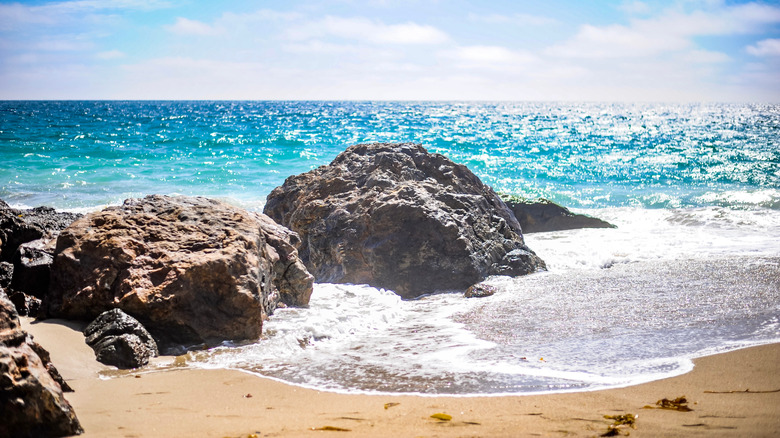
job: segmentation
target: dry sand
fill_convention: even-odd
[[[100,380],[97,373],[108,368],[96,362],[77,325],[55,320],[37,323],[25,319],[25,328],[51,353],[53,362],[76,392],[66,394],[86,432],[84,437],[298,437],[458,437],[599,436],[606,432],[611,422],[603,416],[631,413],[637,415],[636,429],[620,428],[634,437],[671,437],[680,436],[779,437],[780,430],[780,344],[750,348],[696,360],[694,370],[685,375],[626,388],[570,394],[494,397],[434,397],[345,395],[305,389],[236,371],[220,370],[181,370],[141,374],[129,374],[108,380]],[[690,412],[642,408],[664,398],[671,399],[685,395],[689,401]],[[436,412],[453,416],[449,422],[430,418]]]

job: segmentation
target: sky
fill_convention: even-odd
[[[664,0],[585,1],[577,0],[515,1],[415,0],[206,1],[186,0],[97,0],[0,2],[0,99],[192,99],[261,100],[482,100],[545,101],[695,101],[780,102],[780,1]]]

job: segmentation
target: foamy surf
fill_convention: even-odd
[[[529,244],[550,262],[551,272],[517,278],[495,277],[488,280],[499,292],[484,299],[466,299],[460,294],[440,294],[405,302],[390,292],[365,286],[317,284],[309,309],[281,309],[265,324],[265,338],[256,344],[237,347],[224,346],[205,352],[189,353],[190,366],[235,368],[311,388],[342,392],[474,395],[523,394],[593,390],[631,385],[681,374],[692,369],[692,357],[780,340],[780,256],[771,244],[777,218],[757,211],[719,211],[715,209],[656,211],[617,209],[598,212],[622,227],[617,229],[569,231],[528,235]],[[746,221],[760,223],[762,227],[740,227]],[[719,243],[711,241],[710,235],[718,235]]]

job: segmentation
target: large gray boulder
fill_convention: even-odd
[[[72,408],[63,395],[64,382],[51,363],[47,352],[39,345],[23,330],[13,304],[6,297],[0,288],[0,437],[55,437],[80,434],[82,429]]]
[[[544,262],[525,245],[519,224],[502,200],[463,165],[458,165],[442,155],[428,153],[421,145],[408,143],[397,144],[377,143],[351,146],[335,158],[331,164],[290,178],[269,194],[264,213],[298,233],[303,241],[298,253],[318,282],[363,283],[392,290],[404,298],[411,298],[438,291],[463,290],[490,275],[522,275],[546,269]]]
[[[298,236],[262,214],[255,214],[212,199],[153,195],[142,199],[129,199],[122,205],[86,215],[61,232],[57,241],[50,290],[41,309],[49,316],[90,321],[109,309],[118,308],[139,320],[155,337],[163,350],[179,345],[215,344],[227,340],[255,340],[260,336],[264,318],[271,314],[280,301],[293,306],[306,306],[311,295],[313,279],[297,256]]]

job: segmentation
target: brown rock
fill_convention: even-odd
[[[31,339],[22,329],[13,304],[0,293],[0,410],[2,417],[0,424],[0,436],[13,437],[69,436],[83,432],[76,416],[63,394],[62,389],[57,380],[63,381],[48,359],[48,353]]]
[[[329,165],[289,178],[268,196],[265,214],[301,235],[303,242],[299,250],[302,261],[319,282],[362,283],[392,290],[403,297],[410,298],[437,291],[462,290],[490,275],[522,275],[545,269],[544,263],[525,244],[517,221],[501,199],[464,166],[456,164],[440,154],[430,154],[419,144],[363,144],[349,147]]]
[[[497,291],[495,287],[487,284],[482,283],[478,283],[469,287],[463,295],[467,298],[481,298],[491,296]]]
[[[295,248],[299,241],[297,236],[262,215],[253,213],[211,199],[152,195],[142,199],[129,199],[121,206],[108,208],[79,219],[61,233],[57,241],[50,292],[43,305],[47,315],[75,319],[92,320],[104,311],[119,308],[140,321],[157,339],[162,349],[178,344],[189,345],[220,342],[226,340],[254,340],[260,336],[263,321],[274,309],[281,298],[291,305],[307,305],[312,289],[312,277],[303,268]]]

